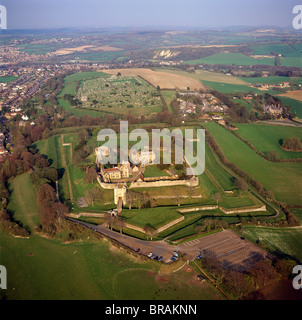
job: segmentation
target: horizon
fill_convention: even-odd
[[[286,1],[257,0],[252,3],[244,3],[240,0],[221,1],[217,0],[167,0],[163,1],[157,0],[147,0],[143,2],[136,0],[113,0],[108,3],[103,0],[72,0],[55,0],[51,1],[43,0],[2,0],[1,5],[6,6],[8,15],[8,29],[13,30],[44,29],[52,29],[79,28],[83,29],[122,28],[130,29],[145,28],[153,29],[164,28],[214,29],[219,28],[246,27],[261,27],[265,26],[283,28],[291,27],[294,16],[293,9],[297,2],[293,0]]]

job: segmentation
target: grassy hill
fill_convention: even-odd
[[[267,190],[273,190],[277,199],[293,205],[302,205],[302,200],[300,196],[300,190],[302,190],[302,168],[300,163],[273,163],[266,160],[259,156],[242,141],[230,132],[216,123],[205,123],[204,125],[214,137],[221,147],[227,159],[262,183]]]

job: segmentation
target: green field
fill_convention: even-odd
[[[19,45],[18,47],[20,51],[23,51],[29,54],[44,55],[50,52],[56,51],[57,49],[57,47],[52,45],[46,44],[25,44],[23,45]]]
[[[18,77],[12,76],[2,76],[4,77],[0,77],[0,82],[3,83],[9,83],[17,79],[18,79]]]
[[[297,100],[292,99],[285,97],[283,97],[279,96],[279,97],[282,101],[282,103],[286,106],[290,106],[291,108],[291,112],[295,114],[298,118],[302,119],[302,102]]]
[[[295,50],[290,45],[286,44],[271,44],[273,45],[268,45],[254,46],[253,49],[254,50],[253,54],[258,55],[263,55],[280,54],[284,55],[286,57],[296,57],[299,53]]]
[[[299,190],[302,190],[302,168],[300,163],[272,163],[257,155],[252,149],[230,132],[216,123],[204,123],[203,126],[207,128],[219,144],[228,160],[236,165],[262,183],[265,188],[274,192],[277,199],[295,205],[302,205],[302,200]]]
[[[76,92],[77,82],[70,82],[72,83],[67,83],[65,84],[63,89],[59,95],[59,97],[64,97],[65,94],[69,94],[75,96]]]
[[[118,61],[122,59],[126,59],[127,57],[128,56],[124,56],[125,52],[121,51],[117,52],[95,52],[81,53],[79,52],[75,53],[76,57],[76,59],[87,60],[93,62],[99,62],[97,63],[104,62],[108,62],[114,59]]]
[[[32,232],[39,223],[39,209],[37,205],[36,198],[36,194],[30,179],[30,172],[25,174],[21,175],[14,179],[10,181],[9,185],[9,189],[11,193],[9,201],[8,210],[15,220],[21,223],[27,230]]]
[[[273,228],[255,227],[244,227],[244,235],[250,240],[254,241],[260,240],[266,247],[269,250],[273,253],[277,253],[297,259],[302,263],[302,229]]]
[[[163,97],[164,98],[168,108],[169,112],[173,112],[173,111],[170,105],[173,99],[174,100],[176,97],[176,91],[172,90],[162,90],[161,93]]]
[[[177,212],[175,207],[167,207],[163,208],[159,207],[160,208],[140,209],[134,209],[130,210],[124,209],[121,215],[126,222],[143,228],[148,224],[152,225],[153,227],[157,229],[167,224],[172,221],[177,219],[183,216]]]
[[[256,88],[252,87],[249,86],[248,83],[245,85],[239,85],[227,83],[223,83],[208,81],[203,80],[202,83],[207,86],[214,90],[218,91],[222,93],[247,93],[251,92],[261,94],[262,92]]]
[[[269,84],[267,85],[274,84],[279,84],[284,82],[288,82],[291,84],[295,84],[293,83],[300,84],[301,84],[302,78],[294,77],[290,77],[274,76],[270,76],[268,77],[258,77],[246,78],[242,78],[240,79],[244,80],[249,83],[254,84]]]
[[[302,132],[301,128],[297,127],[281,126],[263,125],[253,124],[236,124],[239,130],[238,132],[243,138],[251,143],[260,151],[264,153],[271,151],[277,151],[282,159],[289,159],[302,158],[302,152],[292,152],[286,151],[282,149],[280,141],[290,137],[297,137],[302,139]]]
[[[88,115],[92,117],[98,117],[103,116],[103,114],[102,112],[88,109],[79,108],[71,106],[68,102],[62,99],[58,99],[59,106],[73,115],[79,117],[86,115]]]
[[[152,300],[191,299],[195,300],[206,299],[221,299],[213,288],[205,284],[190,284],[193,274],[181,272],[167,276],[167,282],[160,281],[157,276],[160,265],[152,262],[141,262],[137,259],[129,256],[117,249],[112,247],[108,241],[102,240],[96,242],[88,241],[71,243],[67,245],[55,240],[50,240],[34,235],[27,240],[16,239],[1,231],[0,235],[1,245],[1,262],[8,269],[8,290],[0,292],[0,298],[5,298],[11,300],[118,300],[122,299],[133,300]]]
[[[256,59],[245,55],[240,53],[218,53],[208,57],[202,58],[198,60],[186,61],[186,63],[191,64],[206,64],[213,65],[217,64],[230,65],[274,65],[275,61],[275,59],[267,58]]]
[[[101,72],[78,72],[80,73],[75,73],[71,75],[65,77],[64,82],[64,83],[68,83],[80,81],[96,78],[104,78],[108,77],[108,74]]]

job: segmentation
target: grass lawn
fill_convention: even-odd
[[[203,125],[207,128],[214,137],[222,149],[227,159],[252,176],[257,180],[261,182],[266,189],[274,191],[276,198],[289,204],[302,205],[301,191],[302,189],[302,171],[301,164],[297,163],[272,163],[259,156],[243,142],[233,134],[222,127],[215,123],[204,123]]]
[[[88,115],[92,117],[100,117],[104,115],[104,113],[100,111],[96,111],[88,109],[79,108],[73,107],[66,101],[61,99],[58,99],[59,106],[70,113],[75,116],[80,117],[84,115]]]
[[[302,229],[273,228],[255,227],[248,226],[244,228],[244,235],[250,240],[255,241],[259,240],[272,252],[281,253],[295,258],[302,262]]]
[[[122,299],[133,300],[142,299],[146,300],[161,299],[169,300],[174,299],[221,299],[213,288],[205,284],[190,284],[194,276],[189,277],[186,271],[167,276],[167,281],[163,282],[157,276],[160,265],[150,261],[143,262],[131,257],[111,246],[108,241],[102,240],[96,242],[88,241],[71,243],[66,245],[56,240],[45,239],[33,234],[29,240],[16,239],[1,231],[0,235],[1,245],[1,262],[8,269],[8,291],[0,291],[0,296],[10,300],[115,300]]]
[[[76,92],[77,83],[76,82],[72,82],[70,83],[66,83],[64,86],[64,87],[59,95],[59,97],[63,98],[65,94],[69,94],[75,96]]]
[[[144,176],[145,178],[158,177],[168,176],[168,173],[159,169],[157,166],[153,165],[154,166],[146,166],[145,169]]]
[[[213,182],[216,186],[217,185],[223,189],[223,191],[229,191],[234,189],[233,177],[220,166],[217,162],[210,148],[206,144],[206,173]]]
[[[176,98],[176,91],[172,90],[162,90],[161,93],[167,104],[169,112],[173,112],[173,111],[170,105],[172,101]]]
[[[302,132],[301,128],[296,127],[278,126],[267,125],[249,124],[236,124],[239,130],[238,132],[243,138],[247,140],[251,143],[260,151],[265,153],[269,151],[277,151],[282,159],[289,159],[302,158],[302,152],[292,152],[286,151],[281,148],[280,140],[283,140],[290,137],[297,137],[302,139]]]
[[[150,224],[157,229],[167,224],[172,221],[177,219],[183,216],[177,212],[175,207],[157,207],[159,208],[134,209],[130,210],[124,209],[121,216],[124,218],[127,223],[133,224],[138,226],[144,228],[146,224]]]
[[[75,82],[89,79],[102,77],[103,78],[109,77],[107,76],[109,75],[101,72],[79,72],[81,73],[76,73],[65,77],[64,82],[65,83]]]
[[[9,200],[8,211],[12,214],[14,219],[19,222],[28,230],[32,232],[39,223],[39,209],[37,205],[36,198],[36,194],[30,179],[30,173],[26,173],[21,175],[14,179],[9,182],[9,188],[11,195]]]
[[[2,76],[4,77],[0,77],[0,82],[5,83],[9,83],[17,79],[19,77],[11,76]]]

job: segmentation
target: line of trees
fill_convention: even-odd
[[[65,221],[65,216],[69,211],[69,209],[57,199],[57,196],[55,188],[55,184],[58,179],[58,174],[56,168],[45,168],[43,169],[34,171],[31,175],[31,180],[36,188],[37,194],[37,203],[40,210],[41,216],[41,223],[38,230],[51,236],[54,236],[63,229]]]
[[[282,145],[284,149],[297,152],[301,152],[302,150],[302,140],[297,137],[292,137],[284,139],[283,144],[284,145]]]

